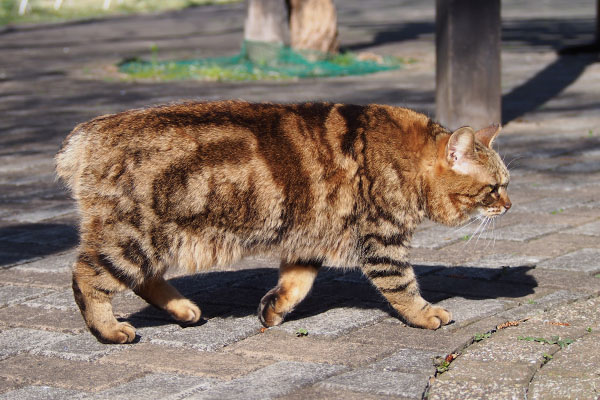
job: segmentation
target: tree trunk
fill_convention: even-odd
[[[248,8],[247,17],[245,23],[244,39],[248,41],[284,44],[289,43],[288,12],[285,0],[248,0]]]
[[[337,26],[337,16],[335,6],[332,0],[288,0],[290,7],[290,14],[289,23],[290,27],[291,47],[297,50],[300,50],[317,53],[336,53],[339,49]]]

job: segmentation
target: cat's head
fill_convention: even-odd
[[[477,216],[494,217],[504,214],[512,205],[507,193],[509,178],[508,170],[499,156],[491,147],[493,141],[501,129],[499,125],[493,125],[475,132],[471,127],[463,127],[455,131],[438,142],[437,157],[428,185],[427,196],[427,213],[429,218],[438,222],[449,225],[457,225]]]

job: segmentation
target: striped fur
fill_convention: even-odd
[[[57,157],[57,172],[71,190],[81,213],[81,234],[80,255],[74,267],[73,287],[76,301],[89,328],[101,341],[113,343],[131,342],[136,335],[133,326],[115,321],[110,300],[116,291],[131,288],[145,300],[171,313],[175,319],[193,324],[201,317],[199,308],[176,291],[161,276],[174,265],[193,273],[217,265],[228,265],[247,255],[262,253],[282,258],[279,284],[262,300],[258,316],[266,326],[277,324],[307,295],[321,265],[359,266],[406,321],[416,326],[434,329],[450,321],[450,313],[423,301],[412,269],[407,262],[407,250],[413,230],[424,217],[452,226],[464,222],[475,212],[500,214],[511,206],[505,191],[509,176],[499,156],[488,147],[499,130],[449,132],[425,116],[407,109],[380,105],[365,106],[319,103],[282,105],[235,102],[184,103],[103,116],[77,126],[66,139]]]

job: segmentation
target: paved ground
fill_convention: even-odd
[[[140,343],[121,346],[100,345],[85,329],[69,288],[69,270],[77,240],[76,217],[71,199],[54,179],[52,158],[62,139],[75,124],[100,114],[180,99],[240,98],[259,101],[293,101],[321,99],[360,103],[376,102],[408,106],[432,114],[434,81],[433,3],[417,1],[339,1],[341,43],[347,48],[416,58],[418,62],[403,70],[368,76],[280,83],[135,83],[118,80],[111,65],[126,57],[149,54],[152,44],[157,43],[160,57],[171,58],[234,54],[240,47],[244,14],[243,4],[198,8],[165,14],[39,27],[0,30],[0,366],[0,399],[67,398],[232,398],[457,399],[475,398],[596,399],[600,394],[600,178],[600,67],[595,56],[556,56],[557,47],[593,39],[593,2],[548,0],[540,2],[503,1],[503,76],[505,129],[497,144],[512,171],[511,195],[515,207],[489,231],[468,241],[476,226],[452,231],[426,222],[416,236],[411,256],[426,297],[453,310],[456,322],[435,332],[409,328],[390,316],[387,307],[359,273],[327,270],[320,275],[313,292],[283,326],[262,332],[254,311],[260,298],[277,279],[275,260],[251,259],[234,268],[173,280],[174,284],[202,306],[205,319],[197,326],[183,328],[127,292],[115,299],[116,313],[139,329]],[[305,337],[295,337],[301,327],[310,333]],[[456,357],[448,368],[442,361]]]

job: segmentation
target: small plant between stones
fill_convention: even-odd
[[[574,342],[574,340],[568,338],[562,339],[558,336],[552,336],[551,339],[541,338],[543,337],[522,336],[518,336],[518,340],[530,341],[553,345],[556,344],[562,349],[563,349]]]
[[[448,371],[449,367],[453,360],[457,358],[459,354],[455,353],[450,353],[452,354],[449,354],[444,358],[439,357],[439,358],[434,359],[434,365],[438,374],[444,373],[444,372]]]
[[[299,328],[295,333],[297,337],[299,337],[308,336],[308,332],[307,330],[303,328]]]
[[[475,334],[473,338],[474,342],[478,342],[488,338],[491,337],[492,333],[488,332],[489,333],[482,333]]]

